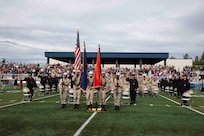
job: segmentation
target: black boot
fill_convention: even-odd
[[[75,104],[74,107],[74,109],[77,109],[77,104]]]
[[[66,108],[66,104],[64,104],[64,108]]]
[[[117,106],[117,110],[120,110],[120,106]]]
[[[102,111],[106,111],[105,105],[101,105],[101,107]]]
[[[77,104],[77,109],[79,109],[79,104]]]
[[[61,104],[61,108],[64,108],[64,104]]]
[[[115,106],[115,110],[117,110],[117,106]]]

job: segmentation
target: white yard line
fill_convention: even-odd
[[[204,116],[204,113],[199,111],[187,106],[183,106],[186,108],[199,114]],[[164,96],[160,94],[161,97],[170,101],[176,104],[180,105],[180,103],[173,100]]]
[[[96,111],[93,113],[92,114],[84,123],[76,132],[74,135],[75,136],[79,136],[82,131],[89,123],[94,117],[97,113]]]
[[[13,103],[15,104],[10,104],[2,106],[0,106],[0,109],[3,108],[9,107],[21,104],[26,103],[28,102],[24,101],[23,102]],[[35,101],[47,98],[59,95],[60,94],[54,94],[56,95],[45,96],[47,97],[42,97],[34,99],[34,101]]]
[[[5,91],[7,92],[1,91],[3,92],[0,91],[1,94],[0,95],[6,95],[15,93],[19,93],[23,91],[19,90],[11,90],[9,91]]]
[[[75,133],[74,136],[79,136],[80,134],[83,130],[95,116],[97,113],[96,111],[93,113],[92,114],[84,123]],[[107,101],[110,97],[111,96],[108,96],[105,101]]]

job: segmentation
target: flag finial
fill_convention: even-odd
[[[78,27],[76,27],[77,31],[79,31],[80,27],[76,26]]]

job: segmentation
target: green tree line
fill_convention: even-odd
[[[196,55],[194,62],[193,60],[193,65],[204,65],[204,52],[203,52],[200,58],[197,56]]]
[[[196,65],[204,65],[204,51],[201,56],[201,57],[196,56],[194,60],[193,59],[193,63],[194,67]],[[189,55],[188,53],[187,53],[183,55],[183,59],[192,59]],[[170,59],[178,59],[176,57],[172,56],[170,57],[168,58]]]

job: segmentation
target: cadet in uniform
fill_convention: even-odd
[[[141,85],[142,93],[143,97],[146,92],[147,94],[147,88],[148,90],[147,83],[148,82],[145,74],[142,75],[143,77],[141,81]]]
[[[130,91],[131,103],[129,104],[133,104],[136,105],[136,93],[137,89],[139,86],[138,87],[138,82],[136,78],[135,79],[135,74],[133,74],[132,73],[131,78],[127,78],[126,81],[130,82]]]
[[[157,85],[156,77],[150,77],[152,78],[151,81],[151,86],[150,91],[152,96],[156,96],[158,92],[157,93],[158,87],[158,83]]]
[[[63,75],[63,76],[62,80],[61,78],[59,84],[58,85],[60,94],[61,106],[62,104],[61,108],[66,108],[67,102],[67,98],[69,89],[70,81],[68,77],[68,73],[65,72]]]
[[[94,89],[93,87],[92,89],[93,83],[93,71],[89,71],[88,75],[89,73],[88,78],[88,85],[86,91],[86,101],[87,109],[92,108],[93,104]]]
[[[75,74],[72,78],[73,83],[74,81],[74,90],[73,94],[74,104],[74,109],[80,108],[79,107],[81,95],[80,84],[80,79],[81,75],[80,77],[80,71],[75,71]]]
[[[106,105],[105,101],[106,95],[106,91],[108,88],[107,80],[106,77],[105,72],[102,72],[102,84],[100,89],[98,93],[99,97],[99,105],[101,106],[102,110],[106,111],[105,105]]]
[[[130,85],[129,87],[129,83],[130,82],[126,81],[126,73],[123,73],[121,79],[123,84],[122,87],[123,92],[124,91],[128,89],[129,89]]]
[[[116,76],[114,80],[114,88],[113,92],[114,96],[114,100],[115,110],[119,110],[120,106],[120,102],[122,90],[121,87],[122,89],[122,82],[119,77],[120,75],[120,73],[118,72],[116,72]]]

